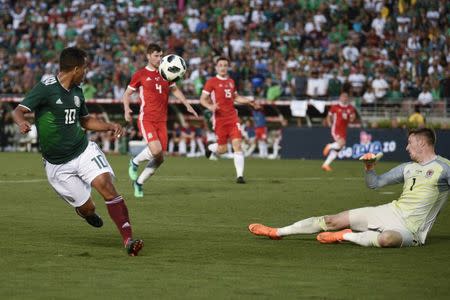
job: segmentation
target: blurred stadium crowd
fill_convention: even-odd
[[[46,74],[57,73],[58,54],[64,47],[76,45],[90,52],[91,64],[84,87],[87,98],[111,98],[120,99],[132,73],[146,64],[144,52],[147,44],[151,41],[160,43],[167,52],[174,52],[184,57],[189,64],[189,71],[181,87],[187,95],[198,96],[206,79],[214,74],[213,58],[219,55],[229,56],[232,61],[231,75],[235,80],[241,93],[271,100],[282,98],[289,99],[307,97],[337,97],[343,81],[351,82],[353,96],[360,97],[367,106],[381,101],[395,104],[408,97],[420,98],[424,105],[450,96],[450,12],[450,2],[445,0],[282,0],[158,1],[132,0],[103,1],[89,0],[57,1],[42,1],[36,0],[14,1],[0,0],[0,94],[24,94]]]
[[[450,2],[445,0],[270,0],[170,1],[121,0],[113,1],[81,0],[61,1],[20,0],[16,1],[0,0],[0,96],[16,95],[21,96],[29,90],[44,76],[58,73],[58,53],[65,47],[75,45],[87,50],[90,56],[90,66],[83,88],[87,99],[98,98],[121,99],[132,73],[146,64],[145,50],[148,42],[157,42],[169,53],[178,53],[188,62],[188,71],[180,87],[189,98],[198,99],[205,81],[215,73],[213,62],[215,57],[223,55],[231,58],[230,76],[235,80],[241,94],[269,100],[317,99],[321,100],[336,99],[343,84],[347,81],[351,84],[351,95],[358,107],[401,107],[410,101],[425,107],[448,108],[450,101]],[[190,142],[196,140],[181,132],[197,131],[186,126],[171,140],[182,141],[181,150],[188,154]],[[91,137],[106,147],[117,152],[120,147],[117,141],[105,134]],[[2,114],[1,122],[13,128],[10,117],[0,103]],[[280,135],[274,130],[273,146]],[[251,150],[254,144],[250,137],[248,144]],[[133,132],[129,132],[129,139],[133,140]],[[195,153],[202,152],[199,145]],[[6,139],[2,138],[2,149]]]

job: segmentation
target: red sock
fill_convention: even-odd
[[[126,245],[127,241],[132,238],[132,230],[131,225],[129,220],[128,209],[123,199],[120,195],[108,201],[105,201],[109,214],[111,218],[115,223],[123,239],[124,245]]]

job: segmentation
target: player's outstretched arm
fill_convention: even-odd
[[[374,189],[394,184],[403,183],[404,179],[403,173],[406,163],[405,163],[398,166],[383,174],[378,176],[374,170],[370,170],[365,172],[365,181],[368,188]]]
[[[194,108],[189,104],[186,98],[181,90],[175,85],[176,86],[172,87],[172,94],[179,100],[184,104],[188,112],[192,114],[197,117],[198,117],[198,115]]]
[[[259,109],[260,107],[258,103],[254,100],[240,95],[236,93],[235,101],[239,103],[248,105],[255,109]]]
[[[13,115],[14,121],[17,125],[18,126],[21,133],[24,134],[30,131],[31,129],[31,124],[26,120],[25,115],[27,113],[29,113],[29,110],[24,107],[19,105],[16,108],[14,111]]]
[[[134,90],[130,89],[132,88],[127,87],[127,88],[123,95],[122,100],[124,108],[124,117],[127,122],[132,122],[132,112],[133,112],[130,107],[131,97],[132,93],[133,95]]]
[[[121,126],[122,125],[117,124],[117,123],[105,122],[94,117],[90,115],[86,115],[88,116],[82,117],[80,119],[80,123],[82,127],[88,130],[97,131],[113,131],[115,136],[118,137],[122,136],[123,130]]]

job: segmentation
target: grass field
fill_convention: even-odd
[[[0,299],[295,299],[307,298],[330,299],[426,299],[448,298],[450,294],[450,216],[448,207],[442,212],[433,229],[425,247],[398,249],[365,248],[350,244],[322,245],[315,240],[315,235],[296,236],[277,241],[252,236],[247,230],[248,223],[260,222],[275,226],[287,225],[306,217],[334,213],[345,209],[385,203],[396,198],[401,190],[400,184],[375,191],[365,188],[360,162],[335,162],[335,172],[324,174],[319,167],[321,162],[294,160],[284,161],[246,160],[246,185],[235,185],[233,163],[229,160],[214,162],[203,159],[168,158],[156,176],[145,186],[146,196],[138,201],[132,197],[132,190],[127,175],[127,156],[110,156],[109,160],[116,172],[118,188],[127,200],[135,235],[145,240],[145,246],[139,257],[128,257],[122,248],[120,238],[98,194],[94,194],[95,201],[106,225],[100,229],[92,228],[79,218],[71,208],[58,198],[47,182],[39,154],[0,153],[0,270]],[[396,164],[383,162],[378,167],[379,172],[387,170]]]

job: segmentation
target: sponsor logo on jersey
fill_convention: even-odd
[[[155,80],[158,81],[160,80],[160,77],[155,77]]]
[[[59,98],[56,102],[56,104],[63,104],[62,100]]]
[[[80,107],[81,102],[79,97],[78,96],[74,96],[74,103],[76,107]]]
[[[434,170],[431,169],[427,171],[425,177],[428,178],[432,177],[433,173],[434,175]]]
[[[148,78],[147,76],[146,81],[151,81],[152,80],[149,76]]]

